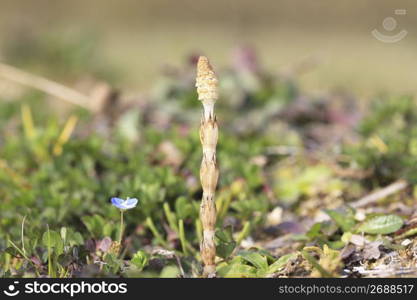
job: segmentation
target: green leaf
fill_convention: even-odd
[[[62,227],[60,231],[61,237],[62,239],[64,244],[66,244],[68,231],[66,227]]]
[[[326,214],[328,214],[330,218],[332,218],[335,223],[341,228],[343,232],[347,232],[351,230],[355,225],[355,220],[353,214],[349,213],[344,214],[335,210],[325,210]]]
[[[180,275],[180,271],[178,267],[171,265],[169,266],[165,266],[162,270],[160,274],[160,278],[176,278]]]
[[[388,234],[396,231],[401,228],[403,224],[403,219],[395,215],[384,215],[382,216],[376,216],[369,219],[364,222],[357,228],[356,232],[362,232],[372,234]]]
[[[238,235],[236,241],[237,245],[240,245],[243,240],[250,234],[251,227],[251,223],[248,221],[246,221],[243,226],[242,230],[241,231]]]
[[[184,223],[182,219],[180,219],[178,223],[179,235],[180,241],[184,255],[186,256],[188,255],[187,242],[186,236],[185,234]]]
[[[165,213],[166,218],[171,229],[178,233],[179,229],[178,228],[178,223],[175,215],[171,210],[168,203],[166,201],[163,205],[163,209]]]
[[[59,255],[63,253],[64,244],[60,234],[58,232],[54,231],[49,231],[49,235],[48,236],[48,232],[43,233],[42,242],[44,246],[54,248],[54,250],[55,254]]]
[[[231,227],[229,227],[223,230],[217,230],[215,235],[216,239],[216,248],[217,256],[218,256],[225,259],[229,257],[235,248],[237,243],[233,240],[232,231]]]
[[[274,273],[279,271],[285,267],[289,261],[296,258],[298,254],[296,253],[293,253],[285,255],[282,256],[272,264],[268,267],[267,273],[269,274]]]
[[[335,249],[340,249],[344,247],[346,243],[341,240],[336,240],[338,241],[327,241],[328,244],[330,248]]]
[[[107,224],[104,219],[99,215],[94,215],[92,216],[86,216],[82,217],[82,220],[85,225],[89,231],[94,237],[98,238],[105,234],[103,234],[103,232]]]
[[[111,269],[111,271],[115,272],[120,269],[123,263],[122,260],[119,259],[116,254],[111,253],[107,253],[104,257],[104,261],[107,265],[105,266],[110,269]]]
[[[322,223],[315,223],[310,229],[307,233],[306,235],[311,239],[318,237],[321,233],[320,232],[322,227]]]
[[[309,241],[310,239],[310,237],[308,235],[304,234],[293,234],[290,238],[295,241]]]
[[[149,255],[145,252],[141,250],[138,250],[134,255],[131,260],[131,263],[137,267],[137,268],[142,270],[142,269],[148,265],[149,261]]]
[[[217,269],[217,272],[220,277],[229,278],[253,278],[257,277],[257,272],[256,268],[245,264],[237,263],[234,263],[221,267]]]
[[[193,205],[192,202],[185,197],[181,196],[176,200],[175,205],[175,210],[179,219],[183,219],[183,220],[189,217],[196,216],[198,212],[198,211],[195,210]]]
[[[268,269],[268,265],[267,258],[256,252],[250,251],[243,251],[238,254],[243,258],[243,259],[250,263],[254,266],[262,271],[266,271]]]
[[[70,246],[81,245],[85,244],[84,243],[84,240],[82,236],[79,232],[71,232],[71,233],[68,239],[68,242]]]

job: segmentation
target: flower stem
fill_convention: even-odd
[[[120,224],[120,232],[119,239],[120,251],[122,247],[122,241],[124,229],[124,214],[123,210],[120,210],[121,221]]]

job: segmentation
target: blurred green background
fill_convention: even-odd
[[[45,1],[0,0],[0,61],[8,62],[9,55],[6,50],[11,39],[28,35],[38,38],[54,34],[68,41],[80,36],[90,36],[99,46],[94,49],[93,55],[99,64],[117,66],[119,71],[117,81],[120,86],[137,90],[146,89],[159,74],[161,66],[167,63],[177,65],[183,61],[186,54],[193,52],[206,54],[219,67],[229,62],[236,45],[251,45],[257,50],[261,59],[270,68],[282,73],[289,72],[301,64],[307,64],[308,68],[300,78],[302,88],[319,93],[324,90],[340,88],[352,91],[361,96],[368,96],[383,91],[415,94],[417,90],[415,83],[417,64],[417,38],[415,14],[417,7],[416,1],[389,1],[385,0],[343,1],[320,0],[314,1],[292,1],[288,0],[270,1],[226,0],[199,1],[187,0],[175,1],[163,0],[79,1]],[[378,29],[381,33],[393,35],[404,29],[409,33],[403,40],[392,44],[380,42],[371,35],[372,29]],[[383,19],[392,16],[398,23],[394,30],[387,32],[382,25]],[[406,9],[407,15],[394,15],[394,9]],[[49,75],[39,70],[40,75]]]

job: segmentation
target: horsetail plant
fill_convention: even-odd
[[[198,100],[202,101],[203,107],[203,112],[200,129],[200,139],[202,146],[203,156],[200,171],[200,179],[203,191],[202,200],[200,208],[200,215],[203,232],[200,248],[201,256],[204,265],[203,276],[208,277],[215,277],[216,273],[215,263],[216,249],[214,240],[216,219],[216,210],[214,198],[215,191],[219,175],[219,171],[216,160],[216,147],[218,139],[218,127],[214,110],[214,105],[218,97],[218,81],[211,65],[206,57],[202,56],[198,59],[197,70],[196,85],[198,96]]]

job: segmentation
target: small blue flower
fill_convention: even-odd
[[[134,208],[137,205],[138,201],[136,198],[128,198],[125,200],[120,198],[114,197],[110,199],[112,200],[111,201],[112,205],[122,210],[126,210]]]

